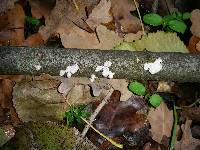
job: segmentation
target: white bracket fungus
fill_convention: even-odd
[[[144,70],[150,70],[148,71],[152,74],[158,73],[162,68],[162,60],[163,59],[159,58],[154,61],[156,62],[150,63],[145,63],[144,66]]]
[[[97,66],[95,72],[103,71],[102,72],[103,77],[107,77],[111,79],[112,79],[115,73],[111,72],[109,69],[109,67],[113,64],[109,61],[104,62],[104,65],[102,66]]]
[[[73,64],[75,65],[69,66],[65,69],[67,70],[60,70],[60,76],[63,76],[66,72],[67,74],[68,79],[69,78],[73,75],[71,74],[75,74],[79,69],[79,66],[77,64]]]

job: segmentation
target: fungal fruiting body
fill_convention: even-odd
[[[68,79],[69,78],[73,75],[71,74],[75,74],[79,69],[79,66],[77,64],[73,64],[75,65],[69,66],[65,69],[67,70],[60,70],[60,76],[64,76],[65,74],[66,72],[67,74]]]
[[[163,59],[159,58],[154,61],[156,62],[150,63],[145,63],[144,66],[144,70],[150,70],[148,71],[152,74],[158,73],[162,68],[162,60]]]
[[[112,62],[108,61],[104,62],[104,65],[102,66],[97,66],[95,70],[95,72],[103,71],[102,72],[103,77],[107,77],[111,79],[112,79],[115,73],[111,72],[109,68],[112,64]]]

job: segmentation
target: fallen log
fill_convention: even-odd
[[[77,63],[80,69],[72,76],[87,77],[91,77],[91,74],[94,74],[98,77],[102,77],[102,72],[95,72],[96,66],[102,66],[105,61],[109,61],[113,63],[109,69],[116,74],[114,74],[114,78],[136,79],[149,80],[166,80],[184,82],[200,82],[200,55],[196,54],[170,53],[155,53],[146,51],[144,52],[136,52],[115,50],[96,50],[80,49],[48,48],[42,47],[38,48],[22,47],[0,47],[0,75],[14,75],[18,74],[22,75],[39,75],[43,73],[49,74],[54,76],[58,76],[61,70],[66,69],[66,67]],[[154,62],[158,58],[162,58],[162,69],[158,73],[152,74],[148,71],[144,69],[144,64]]]

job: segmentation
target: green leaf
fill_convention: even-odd
[[[168,16],[164,16],[163,19],[163,27],[165,28],[168,24],[170,21],[175,19],[173,15],[166,15]]]
[[[39,25],[40,24],[40,20],[34,18],[29,16],[25,16],[25,20],[26,22],[31,24],[34,25]]]
[[[190,19],[191,15],[191,13],[187,12],[183,13],[183,17],[182,15],[183,20],[185,20]]]
[[[156,108],[157,107],[161,104],[162,100],[162,97],[161,96],[157,94],[153,94],[150,98],[149,101],[152,106]]]
[[[150,13],[143,16],[143,21],[147,24],[153,25],[154,26],[158,26],[162,24],[162,17],[159,15],[154,13]]]
[[[131,83],[130,83],[128,88],[129,88],[130,91],[140,96],[146,95],[145,94],[146,90],[143,84],[140,83],[136,81],[135,81]]]
[[[178,20],[180,20],[181,22],[182,18],[182,13],[181,13],[177,11],[173,12],[172,11],[172,16]]]
[[[173,30],[180,33],[184,34],[184,33],[187,28],[186,24],[182,21],[175,20],[171,20],[169,23],[169,27]]]

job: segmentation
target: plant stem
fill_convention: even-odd
[[[144,26],[142,21],[140,12],[136,2],[136,0],[134,0],[134,1],[136,8],[136,9],[138,13],[141,25],[143,33],[144,36],[145,34]]]
[[[96,132],[107,140],[115,146],[122,149],[123,147],[123,145],[116,142],[111,139],[102,133],[100,132],[96,129],[85,119],[81,117],[81,119],[85,122]]]
[[[170,143],[170,150],[174,150],[174,146],[176,138],[176,134],[177,124],[178,120],[177,122],[178,118],[177,116],[176,107],[174,103],[173,110],[174,118],[173,129]]]
[[[107,102],[114,90],[112,88],[112,91],[109,91],[106,95],[106,96],[98,106],[92,115],[91,115],[89,123],[92,124],[94,120],[104,106]],[[89,129],[90,126],[87,124],[82,132],[81,136],[84,137],[85,137],[86,134]]]

